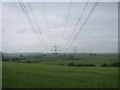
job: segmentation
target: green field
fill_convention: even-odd
[[[118,86],[118,68],[116,67],[76,67],[64,66],[60,66],[45,64],[37,64],[33,63],[27,64],[29,63],[10,62],[3,62],[3,84],[2,82],[3,88],[117,88]]]
[[[95,64],[97,66],[102,66],[100,65],[105,63],[109,65],[112,63],[117,62],[118,62],[118,56],[116,55],[97,55],[95,56],[82,56],[78,57],[81,59],[77,60],[73,60],[63,59],[57,60],[59,59],[49,60],[43,60],[40,62],[38,63],[41,64],[46,64],[55,65],[62,64],[66,66],[67,65],[71,62],[75,64]],[[31,58],[29,59],[27,60],[36,60]]]

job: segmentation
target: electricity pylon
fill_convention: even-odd
[[[53,50],[52,50],[55,55],[56,55],[59,53],[57,52],[62,50],[58,50],[59,46],[55,45],[53,46]]]

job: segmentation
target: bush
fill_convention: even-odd
[[[69,66],[74,66],[74,62],[73,64],[72,62],[67,65]]]
[[[79,64],[75,66],[77,66],[88,67],[94,67],[96,65],[92,64]]]
[[[32,63],[32,61],[26,61],[26,63]]]
[[[120,62],[114,62],[116,63],[111,63],[110,66],[115,67],[120,67]]]
[[[87,67],[94,67],[96,65],[92,64],[75,64],[71,62],[71,63],[68,64],[68,66],[74,66]]]
[[[107,67],[108,65],[105,63],[100,66],[104,67]]]
[[[94,67],[95,65],[96,64],[91,64],[88,66]]]

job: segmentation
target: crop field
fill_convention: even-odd
[[[95,64],[96,66],[100,66],[100,65],[105,63],[109,65],[112,63],[119,61],[118,60],[118,56],[116,55],[97,55],[95,56],[79,56],[79,59],[77,60],[73,60],[63,59],[65,58],[58,60],[59,59],[49,60],[40,60],[42,61],[38,63],[40,64],[44,64],[57,65],[61,64],[66,66],[67,65],[72,62],[72,63],[77,64]],[[36,60],[34,59],[27,59],[30,60]]]
[[[0,5],[2,9],[2,18],[0,18],[4,22],[0,24],[3,30],[0,31],[0,36],[1,34],[0,40],[1,44],[0,53],[0,89],[3,88],[88,88],[113,88],[120,89],[118,83],[118,73],[120,66],[120,62],[118,59],[119,52],[118,51],[118,18],[118,9],[120,3],[116,2],[100,2],[99,0],[95,0],[95,2],[91,2],[90,0],[75,2],[71,0],[63,1],[58,2],[49,0],[49,2],[46,0],[39,2],[32,0],[19,0],[16,2],[8,2],[8,0],[5,3],[4,0]]]
[[[117,88],[118,86],[118,68],[116,67],[76,67],[64,66],[60,66],[45,64],[28,63],[12,62],[3,62],[3,82],[2,84],[3,88]]]

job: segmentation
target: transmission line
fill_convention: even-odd
[[[93,7],[85,20],[80,28],[78,32],[75,36],[71,42],[65,50],[67,51],[74,42],[75,40],[78,36],[81,31],[88,20],[92,14],[94,10],[98,3],[99,2],[95,2],[94,6]]]
[[[64,48],[63,49],[69,44],[69,42],[71,39],[73,35],[73,34],[75,31],[81,20],[86,9],[88,4],[88,0],[87,3],[86,2],[82,11],[78,20],[76,23],[76,24],[68,40]]]
[[[27,2],[28,5],[31,11],[32,16],[38,29],[39,31],[40,34],[41,32],[39,27],[35,16],[31,6],[29,2]]]
[[[63,38],[64,36],[64,35],[66,28],[67,23],[70,11],[70,10],[72,3],[71,1],[69,4],[68,12],[67,13],[65,22],[63,32]]]
[[[40,38],[35,30],[37,29],[35,28],[31,18],[30,17],[28,12],[23,2],[22,1],[22,0],[21,1],[19,0],[18,1],[26,17],[28,21],[32,27],[33,32],[35,33],[39,40],[40,40],[41,44],[45,50],[46,51],[48,52],[46,48],[41,40],[41,38]]]
[[[63,40],[65,32],[66,28],[69,15],[72,4],[72,2],[70,1],[67,14],[66,17],[63,29],[62,38]]]
[[[31,11],[32,16],[34,20],[38,30],[41,35],[41,39],[43,40],[47,48],[48,48],[47,44],[45,43],[45,39],[44,39],[42,34],[41,33],[41,31],[38,24],[35,16],[32,8],[30,3],[29,2],[27,3]]]
[[[51,45],[53,43],[51,37],[50,28],[49,30],[48,20],[45,7],[44,2],[42,2],[43,9],[45,18],[46,25],[48,32],[49,38]]]

